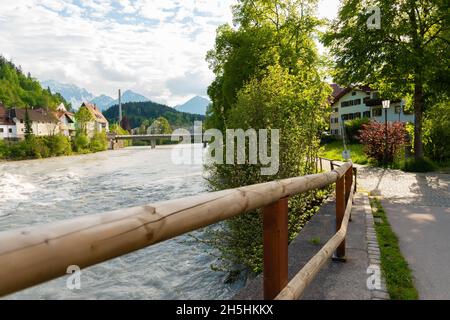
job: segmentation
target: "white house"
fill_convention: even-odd
[[[2,104],[0,102],[0,139],[11,139],[17,137],[16,128],[15,124],[8,116],[8,111],[6,107]]]
[[[99,109],[94,104],[85,102],[79,107],[81,108],[85,108],[91,113],[93,120],[88,123],[87,126],[87,133],[89,137],[93,136],[94,132],[103,132],[101,131],[109,132],[109,124],[107,120]]]
[[[42,108],[37,109],[28,109],[28,115],[31,122],[31,126],[34,136],[45,136],[54,135],[59,133],[59,129],[58,120],[52,113]],[[18,138],[24,138],[25,132],[25,121],[26,109],[20,108],[14,108],[9,110],[10,112],[9,118],[13,120],[16,125],[17,135]]]
[[[76,124],[75,115],[72,113],[67,111],[67,110],[64,105],[64,104],[61,103],[57,108],[55,112],[53,112],[54,116],[58,119],[59,125],[59,132],[67,137],[71,137],[75,135],[76,131],[75,122]]]
[[[330,118],[330,133],[334,136],[341,136],[343,125],[346,120],[351,120],[359,118],[368,118],[380,122],[385,122],[385,117],[382,105],[382,100],[377,91],[367,86],[342,88],[335,84],[332,84],[333,92],[331,99],[331,104],[332,110]],[[414,115],[404,112],[401,99],[396,101],[391,101],[390,107],[387,112],[387,122],[393,122],[397,121],[404,122],[414,122]]]

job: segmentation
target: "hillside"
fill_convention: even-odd
[[[15,66],[12,62],[7,61],[3,56],[0,56],[0,101],[8,107],[23,107],[27,106],[34,107],[45,107],[56,108],[61,103],[67,104],[66,100],[59,94],[53,94],[48,90],[42,88],[40,84],[36,79],[32,78],[29,72],[26,76],[23,72],[20,67]]]
[[[187,113],[205,115],[206,113],[207,107],[209,106],[210,102],[209,100],[199,96],[196,96],[191,99],[185,103],[181,105],[175,107],[175,109],[181,112],[185,112]]]
[[[204,120],[204,116],[191,114],[180,112],[170,107],[149,101],[145,102],[133,102],[122,104],[123,115],[129,119],[131,128],[139,127],[143,121],[147,119],[151,122],[161,116],[165,117],[169,122],[173,128],[179,128],[181,127],[188,128],[193,126],[194,121],[200,121]],[[118,120],[118,105],[114,105],[104,112],[103,113],[110,123],[116,123]]]

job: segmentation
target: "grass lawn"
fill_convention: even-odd
[[[319,153],[319,156],[333,160],[344,161],[342,157],[342,153],[344,149],[342,141],[335,141],[330,143],[322,145],[322,149]],[[359,144],[351,144],[346,147],[350,150],[351,159],[353,163],[362,164],[368,164],[369,160],[366,156],[363,151],[363,145]]]
[[[392,230],[384,210],[379,200],[373,197],[370,201],[372,208],[374,218],[382,219],[379,222],[375,221],[375,228],[380,249],[381,257],[381,268],[385,277],[388,291],[392,300],[418,300],[418,293],[414,285],[411,271],[406,261],[402,255],[399,247],[398,238]]]

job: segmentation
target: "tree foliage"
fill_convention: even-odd
[[[313,39],[319,22],[313,15],[317,1],[274,0],[240,0],[233,8],[234,26],[224,25],[218,28],[215,46],[207,55],[207,60],[216,77],[207,90],[212,102],[207,112],[206,124],[208,128],[227,129],[280,129],[279,151],[279,170],[277,174],[270,176],[261,175],[261,164],[224,165],[216,164],[208,166],[210,187],[214,190],[219,190],[306,174],[313,172],[313,159],[317,154],[319,146],[319,134],[327,104],[327,98],[331,90],[323,80],[320,62]],[[211,241],[221,252],[222,267],[228,270],[243,266],[255,272],[262,271],[262,230],[260,213],[255,212],[230,219],[225,222],[226,227],[215,231]],[[290,240],[296,234],[315,211],[322,198],[320,192],[301,195],[290,199]],[[246,153],[248,159],[248,145],[246,145]]]
[[[133,102],[122,104],[122,108],[123,112],[127,117],[131,128],[135,128],[140,127],[143,122],[147,120],[150,124],[152,122],[161,116],[167,119],[172,127],[177,128],[192,128],[194,121],[200,121],[204,120],[204,116],[180,112],[168,106],[148,101],[146,102]],[[118,106],[115,105],[103,112],[103,113],[110,123],[118,122]]]
[[[15,66],[11,61],[7,61],[3,56],[0,56],[0,101],[7,106],[14,107],[48,107],[54,110],[60,103],[64,103],[66,106],[70,107],[63,97],[59,93],[53,94],[48,90],[41,87],[40,83],[29,74],[25,75],[20,67]]]
[[[449,92],[450,83],[450,13],[448,0],[378,0],[366,1],[344,0],[340,9],[338,19],[332,23],[324,38],[325,45],[329,47],[336,60],[335,80],[342,84],[369,84],[380,89],[381,93],[388,99],[408,97],[407,102],[414,109],[415,119],[415,132],[414,149],[416,158],[423,158],[422,127],[423,113],[428,106],[432,105],[443,91]],[[381,11],[381,29],[371,29],[367,27],[367,22],[372,13],[367,12],[369,7],[378,7]]]

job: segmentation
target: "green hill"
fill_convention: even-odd
[[[180,112],[168,106],[149,101],[145,102],[131,102],[122,104],[123,116],[127,118],[132,129],[140,126],[144,120],[149,120],[151,122],[161,116],[167,119],[173,128],[187,128],[192,127],[195,121],[204,121],[204,116]],[[119,113],[117,104],[104,111],[103,113],[110,123],[114,123],[118,122],[118,117]]]
[[[48,107],[52,109],[57,107],[61,103],[63,103],[70,108],[64,98],[59,94],[53,94],[47,89],[43,89],[40,84],[36,79],[32,78],[29,72],[26,76],[22,71],[20,66],[18,67],[0,55],[0,101],[8,107]]]

